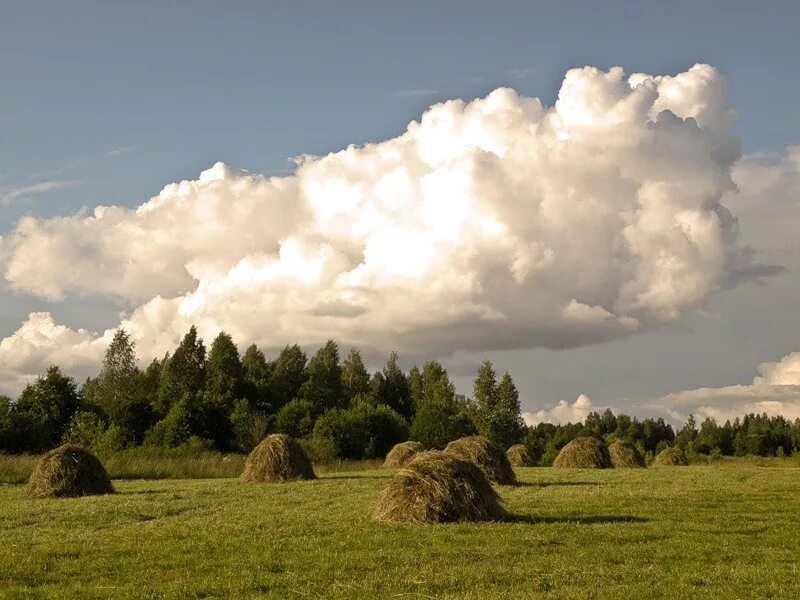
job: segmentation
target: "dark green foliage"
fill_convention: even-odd
[[[268,363],[263,352],[253,343],[246,351],[242,359],[242,364],[244,380],[244,393],[251,406],[267,414],[273,413],[275,409],[275,403],[271,387],[271,381],[274,365]]]
[[[336,458],[355,460],[383,458],[394,445],[407,439],[409,434],[408,424],[400,415],[390,408],[383,405],[375,407],[364,403],[359,403],[348,409],[334,409],[323,414],[316,422],[313,432],[314,438],[321,444],[327,446]]]
[[[222,332],[214,339],[209,353],[205,371],[205,392],[211,401],[218,406],[221,412],[228,414],[233,408],[234,402],[244,396],[244,374],[238,351],[231,337],[226,332]]]
[[[205,349],[202,339],[198,338],[196,328],[192,326],[181,342],[173,355],[165,360],[162,370],[156,407],[156,413],[164,417],[172,406],[187,394],[191,396],[201,394],[205,386]]]
[[[435,360],[424,365],[422,376],[422,397],[411,428],[411,438],[430,448],[444,448],[449,442],[477,432],[469,416],[467,404],[455,397],[455,388],[443,367]]]
[[[270,381],[270,387],[273,397],[273,410],[278,411],[289,402],[298,396],[305,379],[307,356],[297,345],[287,346],[280,353],[273,366]]]
[[[346,403],[351,404],[357,396],[367,395],[371,394],[370,377],[363,362],[360,352],[357,348],[352,348],[349,353],[347,358],[342,365],[341,373],[342,379],[342,390]]]
[[[398,353],[393,351],[388,359],[387,364],[381,372],[376,374],[373,384],[375,394],[378,403],[390,407],[410,422],[413,417],[414,411],[409,384],[406,376],[398,365]]]
[[[307,436],[312,432],[315,421],[314,408],[309,402],[299,399],[294,399],[279,410],[275,417],[275,431],[282,433],[298,439]]]
[[[301,387],[299,397],[310,404],[315,415],[320,415],[327,410],[344,407],[344,398],[342,390],[342,370],[339,361],[338,345],[330,339],[308,362],[305,371],[305,380]]]
[[[54,447],[59,444],[74,414],[79,406],[79,398],[74,380],[62,374],[58,367],[52,366],[32,384],[28,384],[18,399],[8,411],[8,449],[14,452],[24,452],[37,453]]]
[[[268,427],[268,419],[264,413],[251,407],[249,402],[245,399],[239,399],[235,404],[230,416],[230,421],[233,438],[233,449],[241,452],[248,453],[265,437]]]
[[[524,426],[520,414],[519,394],[510,374],[506,372],[498,384],[494,370],[490,361],[484,361],[479,368],[473,387],[473,400],[474,420],[479,432],[493,442],[505,448],[512,446],[520,441],[524,433]]]

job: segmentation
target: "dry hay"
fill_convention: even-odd
[[[273,434],[268,436],[252,450],[246,461],[244,470],[240,478],[242,482],[251,483],[292,481],[293,480],[310,480],[316,478],[310,459],[300,444],[292,438],[283,434]]]
[[[685,454],[680,448],[672,447],[667,447],[656,456],[653,465],[656,466],[688,466],[689,463]]]
[[[527,467],[534,466],[533,456],[527,446],[523,444],[516,444],[509,448],[506,453],[510,463],[515,467]]]
[[[463,460],[469,461],[475,464],[483,471],[490,481],[503,485],[513,485],[517,482],[514,470],[505,452],[498,446],[483,436],[469,436],[451,442],[445,447],[445,452]]]
[[[383,522],[422,523],[446,523],[472,521],[499,521],[507,515],[502,507],[500,498],[483,472],[477,465],[442,451],[433,450],[418,453],[383,489],[373,515],[374,520]]]
[[[402,468],[418,453],[424,450],[424,446],[420,443],[416,441],[406,441],[395,445],[386,456],[383,468],[392,469]]]
[[[629,441],[621,440],[616,440],[608,448],[613,468],[645,468],[645,463],[644,458],[635,445]]]
[[[23,494],[29,498],[50,498],[73,497],[114,493],[114,488],[106,470],[97,458],[82,447],[66,444],[44,454],[35,466]]]
[[[609,450],[603,442],[593,437],[580,437],[573,440],[561,449],[552,466],[559,468],[577,468],[594,469],[611,468],[612,466]]]

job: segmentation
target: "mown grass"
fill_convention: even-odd
[[[515,520],[506,523],[417,526],[376,524],[370,518],[380,490],[391,474],[381,470],[328,472],[316,481],[245,486],[234,479],[118,481],[116,495],[63,500],[23,501],[20,486],[0,487],[0,596],[7,598],[478,598],[800,598],[800,510],[800,469],[728,464],[723,468],[705,467],[589,471],[542,468],[517,469],[522,485],[498,488]]]

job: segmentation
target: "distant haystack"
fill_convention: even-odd
[[[575,439],[562,448],[555,460],[553,466],[559,468],[575,468],[594,469],[611,468],[612,466],[609,450],[603,442],[595,438],[589,437],[580,437]]]
[[[418,453],[383,489],[373,515],[375,521],[413,523],[444,523],[474,521],[500,521],[505,515],[498,495],[481,469],[474,464],[444,452],[435,450]]]
[[[241,481],[246,483],[279,482],[297,480],[310,480],[316,478],[311,462],[302,446],[289,436],[282,434],[274,434],[267,437],[251,451],[246,461],[244,470],[241,476]]]
[[[510,463],[515,467],[527,467],[534,466],[533,456],[527,446],[523,444],[516,444],[508,449],[506,453]]]
[[[685,454],[680,448],[672,447],[666,448],[657,455],[653,463],[654,466],[688,466],[689,463]]]
[[[645,468],[645,460],[638,448],[631,442],[623,440],[617,440],[608,447],[612,466],[615,468]]]
[[[98,459],[88,451],[78,446],[68,444],[47,452],[37,463],[25,489],[24,495],[29,498],[50,498],[73,497],[114,493],[114,489],[106,470]]]
[[[406,441],[395,445],[386,456],[383,468],[392,469],[402,468],[418,453],[424,450],[424,446],[420,443],[416,441]]]
[[[505,452],[498,446],[483,436],[469,436],[451,442],[445,447],[445,452],[463,460],[467,460],[477,465],[491,481],[503,485],[512,485],[516,483],[516,476]]]

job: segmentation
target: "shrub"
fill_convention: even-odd
[[[688,461],[686,456],[681,449],[674,447],[668,447],[663,450],[655,457],[654,466],[688,466]]]
[[[311,462],[302,446],[295,440],[284,434],[273,434],[264,439],[250,454],[247,459],[244,470],[241,476],[241,481],[248,483],[271,482],[278,482],[296,480],[310,480],[316,478]]]
[[[386,406],[375,407],[361,403],[347,410],[337,409],[327,411],[317,421],[314,428],[313,436],[319,443],[328,447],[337,458],[355,460],[381,458],[396,444],[408,438],[408,425],[398,413]]]
[[[479,436],[469,436],[452,442],[447,445],[445,452],[463,460],[469,461],[477,465],[491,481],[505,485],[511,485],[516,483],[516,476],[505,452],[498,446],[486,438]]]
[[[383,467],[389,469],[396,469],[405,466],[418,453],[424,450],[424,446],[418,442],[414,441],[407,441],[395,445],[386,456]]]
[[[641,453],[633,443],[623,440],[617,440],[608,447],[611,463],[614,468],[641,468],[645,467],[645,460]]]
[[[24,493],[27,498],[44,498],[75,497],[89,495],[113,493],[114,489],[105,469],[96,457],[81,447],[72,445],[63,445],[46,453],[38,462],[29,480]]]
[[[609,450],[603,442],[593,437],[577,437],[561,449],[554,461],[553,466],[557,468],[611,468],[612,466]]]
[[[505,514],[498,495],[482,471],[474,464],[441,451],[428,451],[417,454],[408,465],[399,471],[395,477],[382,491],[373,516],[376,521],[416,523],[442,523],[472,521],[494,521],[503,519]]]
[[[247,400],[242,399],[235,401],[233,412],[229,416],[235,449],[242,452],[248,453],[264,438],[267,433],[268,427],[268,421],[266,415],[260,411],[253,409]]]
[[[315,413],[314,408],[309,402],[295,398],[282,407],[275,416],[275,430],[297,439],[308,436],[312,432],[314,425],[314,417]]]
[[[506,453],[510,463],[515,467],[527,467],[534,466],[534,460],[530,451],[526,445],[522,444],[516,444],[509,448]]]

